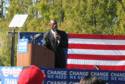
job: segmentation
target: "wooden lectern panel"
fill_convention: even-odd
[[[52,51],[45,47],[33,44],[28,44],[28,51],[25,53],[17,53],[17,66],[28,66],[33,64],[39,66],[41,66],[49,68],[54,68],[54,62],[55,64],[54,60],[55,62],[54,57],[54,53]]]

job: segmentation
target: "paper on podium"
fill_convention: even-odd
[[[9,27],[13,28],[11,27],[15,28],[18,27],[22,27],[24,24],[28,16],[28,14],[16,14],[13,18],[9,25]]]

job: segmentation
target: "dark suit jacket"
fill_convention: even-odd
[[[44,45],[48,48],[55,52],[55,67],[58,68],[65,68],[66,66],[66,55],[64,54],[64,50],[66,50],[68,46],[68,40],[67,35],[64,31],[58,30],[57,31],[58,35],[59,33],[60,39],[57,39],[61,41],[59,42],[61,43],[57,43],[57,40],[56,41],[54,37],[54,36],[51,31],[45,33],[43,39],[44,37],[45,44]]]

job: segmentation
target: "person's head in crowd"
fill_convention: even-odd
[[[104,80],[98,79],[94,77],[95,78],[84,78],[80,80],[80,84],[106,84],[106,82]]]
[[[90,78],[83,78],[80,80],[80,84],[92,84],[92,82]]]
[[[51,28],[53,31],[57,30],[58,27],[57,22],[56,20],[50,20],[50,24]]]
[[[45,77],[45,75],[40,69],[40,68],[34,65],[31,65],[31,66],[24,68],[20,74],[18,81],[18,84],[42,84],[43,81]]]

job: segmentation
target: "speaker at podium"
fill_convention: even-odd
[[[28,40],[27,39],[24,39],[20,40],[18,44],[17,55],[17,66],[26,66],[33,65],[42,66],[48,68],[54,68],[55,62],[54,52],[43,46],[35,45],[37,44],[28,43]]]

